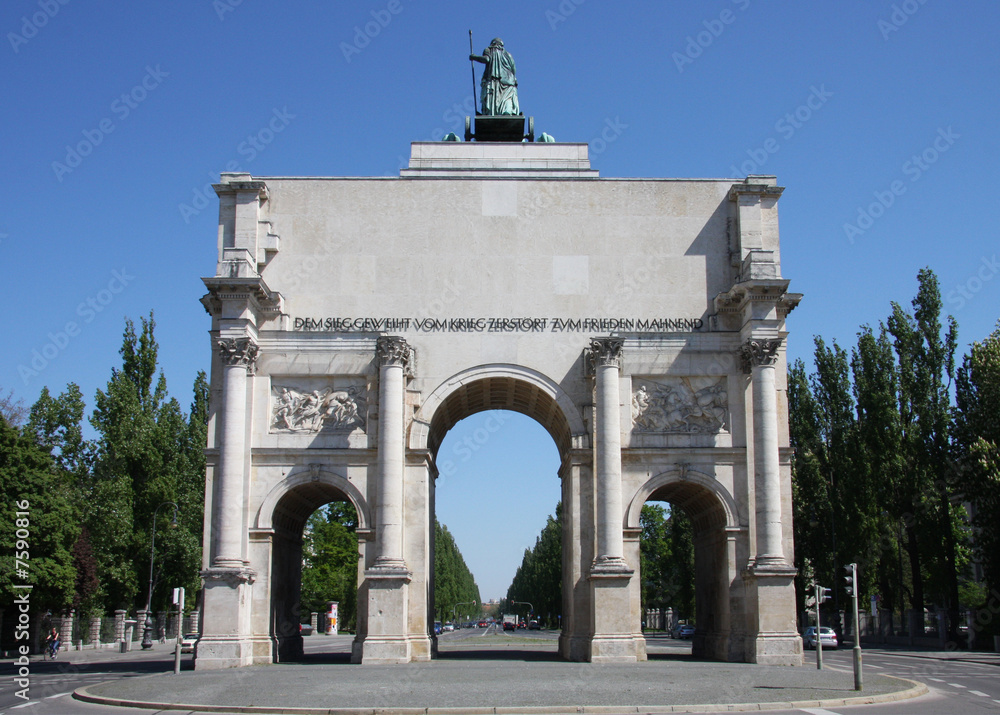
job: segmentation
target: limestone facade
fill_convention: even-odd
[[[696,530],[697,655],[735,661],[798,665],[802,651],[794,614],[792,525],[785,373],[785,318],[799,301],[780,272],[777,203],[782,191],[772,176],[711,180],[601,178],[590,166],[585,144],[414,143],[410,165],[398,178],[221,177],[217,268],[202,302],[211,316],[212,392],[206,497],[203,635],[196,654],[196,668],[222,668],[290,659],[301,653],[299,594],[303,525],[313,510],[334,499],[350,499],[359,515],[358,626],[353,659],[366,663],[404,663],[433,657],[432,529],[438,446],[454,423],[480,410],[503,409],[524,413],[544,425],[561,453],[564,547],[561,652],[568,659],[601,662],[644,661],[640,600],[639,512],[646,499],[670,501],[690,514]]]

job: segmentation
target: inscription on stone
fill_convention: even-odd
[[[293,331],[339,332],[459,332],[472,333],[523,332],[626,332],[649,333],[695,332],[704,329],[704,321],[700,318],[583,318],[579,319],[532,317],[506,318],[406,318],[294,317],[293,322]]]
[[[661,382],[646,380],[633,382],[637,386],[632,395],[632,415],[633,431],[651,433],[716,433],[728,429],[728,397],[725,379],[685,377],[681,378],[666,378]]]

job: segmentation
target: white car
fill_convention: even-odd
[[[196,644],[200,637],[200,633],[194,632],[194,633],[183,634],[181,641],[181,653],[193,653],[195,649]]]
[[[819,637],[822,648],[838,648],[838,643],[837,636],[834,630],[828,627],[821,627]],[[803,636],[804,646],[809,649],[814,649],[816,646],[816,627],[808,627]]]

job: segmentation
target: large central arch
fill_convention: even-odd
[[[440,440],[458,420],[485,409],[512,410],[536,419],[559,448],[564,543],[561,654],[571,660],[632,663],[646,658],[640,609],[637,515],[646,499],[666,499],[691,514],[698,532],[698,653],[721,659],[780,664],[801,663],[801,641],[796,630],[785,368],[786,317],[799,301],[781,272],[776,179],[603,179],[590,167],[586,144],[429,142],[413,144],[410,166],[395,179],[271,177],[224,173],[219,184],[218,264],[202,302],[212,318],[212,390],[207,453],[203,631],[195,659],[200,670],[264,663],[295,655],[300,644],[285,632],[294,619],[301,527],[309,512],[333,498],[349,499],[359,513],[359,626],[352,657],[364,663],[405,663],[431,659],[434,484]]]

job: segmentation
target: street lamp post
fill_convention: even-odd
[[[156,518],[160,509],[165,506],[173,506],[173,516],[171,525],[176,527],[178,506],[173,502],[164,502],[157,507],[154,511],[152,522],[151,547],[149,578],[149,584],[146,608],[146,618],[144,624],[144,632],[141,647],[144,651],[152,647],[152,632],[154,627],[154,623],[151,613],[151,602],[154,583],[155,532],[156,528]]]
[[[532,604],[530,602],[526,602],[512,601],[511,603],[514,605],[526,605],[530,608],[528,614],[530,618],[530,616],[534,611]]]
[[[470,602],[461,602],[456,604],[453,608],[453,624],[457,619],[457,610],[459,606],[466,605],[471,605],[475,606],[477,602],[475,600]]]

